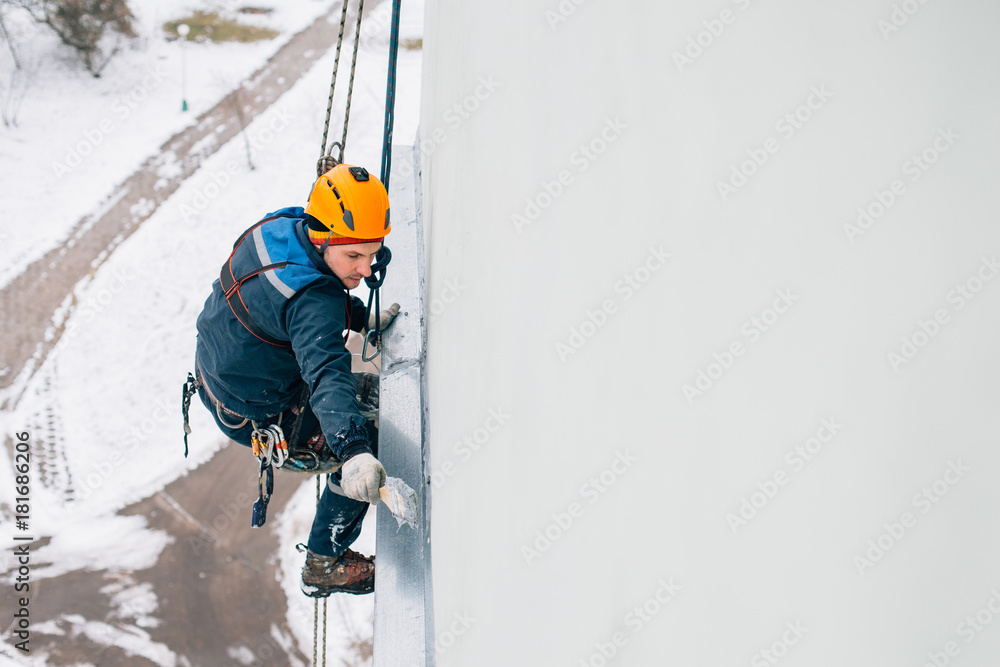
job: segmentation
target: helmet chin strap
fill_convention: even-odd
[[[323,257],[327,248],[330,244],[332,237],[333,233],[333,229],[331,228],[329,233],[326,239],[320,247],[319,252],[322,258]]]

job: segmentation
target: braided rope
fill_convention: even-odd
[[[341,142],[341,159],[343,159],[347,136],[351,105],[352,94],[356,68],[357,57],[360,41],[360,33],[362,18],[364,0],[359,0],[359,5],[355,30],[352,60],[345,111],[343,131]]]
[[[318,639],[319,635],[318,630],[318,621],[319,615],[318,610],[319,602],[319,598],[314,598],[314,632],[313,655],[312,665],[317,665],[318,645]]]
[[[321,158],[327,155],[327,141],[331,116],[337,75],[346,20],[347,8],[349,0],[343,0],[339,32],[334,66],[332,76],[327,108],[320,154]]]
[[[312,665],[315,667],[317,663],[319,636],[318,622],[319,620],[319,598],[314,598],[314,632],[313,655]],[[316,493],[317,505],[319,505],[321,494],[320,475],[316,475]],[[323,634],[324,644],[324,664],[325,666],[326,636],[326,620],[325,598],[324,601],[324,630]]]
[[[326,660],[327,644],[326,640],[327,630],[327,606],[328,598],[323,598],[322,606],[323,610],[323,638],[322,659],[321,666],[326,667]]]

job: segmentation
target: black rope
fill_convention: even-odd
[[[383,185],[388,192],[391,168],[392,133],[393,129],[399,30],[401,0],[393,0],[391,21],[384,130],[382,156],[380,174]],[[381,331],[381,314],[379,290],[385,278],[386,267],[391,260],[391,252],[383,245],[376,256],[371,275],[364,279],[370,290],[366,311],[366,322],[370,322],[374,304],[375,326],[366,333],[362,354],[362,361],[369,361],[376,356],[378,351],[369,359],[367,355],[367,349],[370,341],[374,341],[374,349],[379,350]]]
[[[394,112],[396,72],[401,0],[393,0],[388,71],[382,159],[380,175],[382,183],[388,191],[391,166],[391,155]]]
[[[381,314],[379,294],[379,290],[385,279],[387,267],[391,260],[391,251],[384,244],[377,252],[375,261],[371,266],[371,274],[363,279],[370,290],[365,316],[365,323],[371,322],[371,315],[373,311],[373,302],[376,316],[374,326],[366,333],[362,353],[362,360],[367,362],[373,359],[377,354],[373,354],[371,358],[367,358],[367,348],[370,340],[374,341],[373,346],[378,349],[381,333]]]

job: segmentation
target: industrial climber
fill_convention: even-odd
[[[225,436],[252,449],[261,464],[260,496],[253,509],[252,525],[259,526],[266,520],[266,504],[272,489],[271,465],[309,474],[333,473],[319,501],[308,540],[301,588],[306,595],[323,598],[335,592],[368,593],[374,589],[374,560],[348,548],[357,538],[369,503],[376,504],[387,475],[377,456],[376,414],[364,397],[373,393],[368,376],[353,374],[344,334],[388,326],[399,310],[398,303],[365,319],[366,309],[361,300],[348,294],[371,273],[390,228],[389,203],[384,185],[362,167],[340,164],[323,174],[314,185],[305,208],[291,206],[269,214],[239,237],[197,320],[196,375],[189,378],[185,404],[196,390]]]

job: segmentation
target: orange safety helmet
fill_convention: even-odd
[[[382,183],[364,168],[341,163],[320,176],[314,185],[304,212],[313,217],[308,226],[310,240],[315,244],[327,245],[371,242],[380,240],[391,231],[388,194]]]

